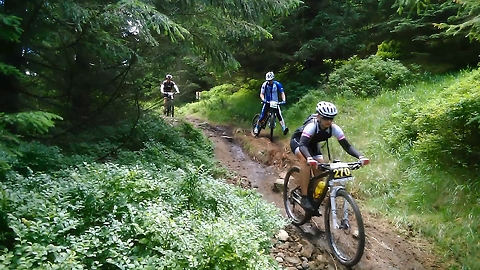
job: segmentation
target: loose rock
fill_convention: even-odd
[[[288,240],[289,236],[289,234],[284,230],[280,230],[278,234],[277,233],[277,237],[279,240],[284,242]]]

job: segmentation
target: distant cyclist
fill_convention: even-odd
[[[332,122],[338,112],[336,106],[330,102],[320,101],[316,106],[316,113],[309,116],[302,126],[295,130],[290,142],[290,147],[292,151],[300,161],[299,181],[302,195],[301,203],[304,208],[313,211],[313,208],[307,196],[307,192],[310,175],[310,165],[317,169],[317,162],[324,163],[324,159],[318,144],[323,141],[327,141],[332,136],[336,137],[339,143],[346,152],[352,156],[359,159],[363,165],[369,164],[369,159],[366,158],[351,145],[347,140],[341,128]]]
[[[164,99],[164,107],[166,111],[166,109],[168,96],[171,95],[180,93],[179,92],[179,90],[176,84],[172,79],[172,75],[168,74],[165,77],[165,79],[161,84],[160,90],[163,95]],[[175,89],[175,92],[172,92],[173,89]]]
[[[288,127],[286,127],[284,120],[282,116],[281,111],[279,106],[275,109],[269,108],[269,101],[279,101],[279,95],[281,95],[282,102],[284,103],[286,102],[286,98],[284,90],[282,84],[274,79],[274,73],[271,71],[266,73],[266,81],[262,84],[260,94],[260,99],[262,100],[263,104],[259,119],[254,129],[254,134],[258,136],[260,129],[260,124],[264,119],[267,113],[267,110],[274,110],[277,116],[282,127],[283,133],[285,135],[289,132]]]

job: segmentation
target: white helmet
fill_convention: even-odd
[[[168,74],[164,77],[167,79],[171,79],[170,80],[172,79],[172,75]]]
[[[330,118],[334,118],[337,114],[338,112],[336,107],[333,103],[322,101],[321,101],[317,103],[316,108],[317,113],[323,117]]]
[[[274,74],[271,70],[270,72],[267,72],[265,76],[266,80],[273,80],[274,78]]]

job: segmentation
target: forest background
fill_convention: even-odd
[[[102,263],[119,265],[126,262],[116,257],[110,246],[101,247],[92,252],[96,239],[87,239],[83,232],[106,238],[130,233],[142,239],[140,250],[152,258],[149,248],[172,240],[140,237],[136,223],[152,230],[140,234],[160,236],[165,232],[153,231],[151,219],[139,219],[141,209],[153,215],[153,206],[131,209],[140,196],[144,199],[161,194],[166,199],[192,193],[192,182],[220,176],[225,173],[215,168],[209,147],[200,148],[193,143],[209,145],[190,125],[184,124],[174,129],[178,139],[164,139],[173,128],[151,114],[161,102],[159,84],[167,73],[173,74],[175,82],[180,86],[179,105],[194,102],[197,90],[217,97],[205,114],[219,121],[225,121],[212,113],[222,109],[239,122],[247,125],[257,107],[252,105],[266,72],[272,70],[288,92],[286,116],[292,119],[302,119],[317,97],[327,97],[362,111],[366,115],[380,115],[380,109],[390,107],[387,126],[377,127],[389,153],[408,164],[422,162],[417,171],[411,171],[404,177],[420,177],[429,173],[428,183],[435,183],[435,196],[421,189],[403,199],[415,202],[408,209],[421,208],[423,216],[414,223],[418,232],[434,238],[449,264],[473,269],[480,248],[478,238],[479,194],[478,179],[480,107],[478,66],[480,51],[480,4],[476,1],[411,0],[271,1],[246,0],[218,1],[177,1],[157,0],[91,1],[0,0],[0,171],[2,179],[1,246],[3,251],[0,257],[4,265],[28,268],[45,263],[77,263],[91,267]],[[180,160],[194,153],[193,168],[183,170],[185,183],[179,191],[166,192],[171,174],[181,167]],[[209,246],[206,239],[202,246],[174,248],[163,245],[164,250],[184,251],[183,261],[145,260],[144,264],[193,263],[188,250],[206,250]],[[258,248],[266,248],[269,233],[273,233],[282,221],[267,218],[272,210],[265,206],[265,218],[258,221],[266,234]],[[127,232],[120,223],[108,230],[97,227],[110,212],[109,222],[129,220],[132,230]],[[444,214],[434,217],[436,237],[419,224],[436,210]],[[196,196],[185,196],[187,208],[198,211],[207,208]],[[403,187],[397,182],[380,190],[388,190],[385,200],[397,201],[393,194]],[[393,92],[403,94],[394,105],[379,102],[378,98],[388,99]],[[133,244],[114,241],[120,255]],[[156,170],[162,170],[162,184],[151,178]],[[71,250],[88,253],[83,262]],[[103,188],[115,190],[110,197],[99,193]],[[252,246],[246,231],[244,241],[240,246]],[[54,239],[68,239],[61,245],[51,245]],[[405,216],[403,223],[412,226],[412,217]],[[99,187],[98,179],[114,181]],[[202,202],[213,203],[210,199],[221,195],[212,194]],[[44,230],[54,221],[61,226]],[[235,105],[228,99],[228,95],[237,97]],[[141,190],[125,197],[132,188]],[[245,259],[256,257],[246,251]],[[250,204],[235,197],[239,204]],[[77,201],[85,201],[86,205],[79,206]],[[224,210],[225,219],[232,213]],[[192,226],[208,226],[200,222]],[[265,258],[264,265],[272,264]]]

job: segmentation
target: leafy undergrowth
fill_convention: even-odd
[[[286,224],[277,209],[272,205],[266,203],[257,192],[243,189],[227,184],[222,180],[211,175],[223,175],[213,160],[211,143],[200,132],[184,122],[172,127],[158,118],[154,121],[142,123],[145,130],[152,134],[143,148],[136,151],[121,151],[116,159],[104,163],[86,162],[55,171],[31,173],[24,175],[11,171],[1,183],[0,242],[0,269],[278,269],[278,264],[268,255],[272,236]]]

